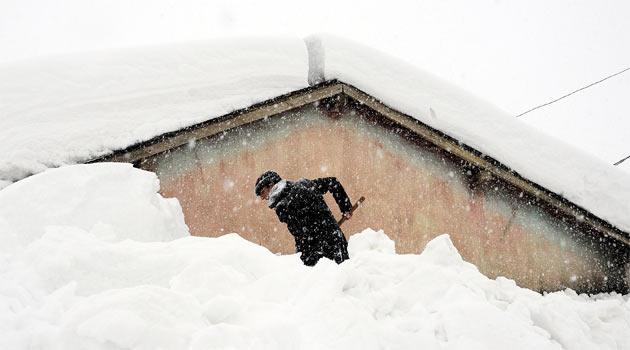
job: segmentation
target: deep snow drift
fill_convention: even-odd
[[[215,238],[189,237],[177,201],[159,196],[156,175],[120,163],[72,166],[43,172],[0,191],[0,237],[3,247],[0,257],[0,349],[209,349],[231,348],[254,349],[556,349],[630,349],[630,303],[628,297],[614,294],[586,297],[567,291],[543,295],[518,287],[509,279],[488,280],[472,265],[463,261],[447,235],[441,235],[430,242],[420,254],[396,255],[393,242],[383,233],[368,229],[350,238],[351,259],[339,266],[325,259],[313,268],[303,266],[296,255],[278,256],[233,234]]]

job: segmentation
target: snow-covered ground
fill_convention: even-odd
[[[488,279],[462,259],[446,234],[433,239],[419,254],[397,255],[392,241],[382,232],[369,229],[350,238],[350,259],[339,266],[325,259],[313,268],[303,266],[296,255],[278,256],[233,234],[215,238],[189,237],[178,201],[160,197],[156,175],[121,164],[74,165],[46,171],[0,190],[0,349],[10,349],[362,349],[630,349],[630,301],[628,295],[579,296],[570,290],[543,295],[519,287],[506,278]]]

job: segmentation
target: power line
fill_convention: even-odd
[[[516,117],[520,117],[535,110],[546,106],[561,100],[574,94],[578,92],[600,83],[615,76],[619,75],[629,70],[630,70],[630,66],[618,72],[608,76],[602,79],[592,83],[588,85],[573,91],[565,95],[554,100],[541,105],[537,106],[522,113],[516,116]]]
[[[626,160],[630,158],[630,155],[628,155],[628,156],[622,159],[615,163],[614,164],[615,166],[620,164],[622,163]]]

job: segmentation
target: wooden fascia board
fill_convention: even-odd
[[[588,211],[578,206],[564,198],[524,178],[496,160],[486,156],[439,131],[430,127],[414,118],[399,112],[389,107],[372,96],[350,85],[343,83],[342,90],[345,95],[370,108],[394,122],[410,130],[435,145],[476,166],[489,172],[494,176],[551,205],[566,214],[578,218],[583,218],[584,222],[603,234],[609,236],[630,247],[630,241],[628,234],[614,227],[607,227],[608,223],[596,217]]]

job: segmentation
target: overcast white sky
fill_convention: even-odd
[[[388,52],[463,87],[514,115],[630,66],[630,0],[573,1],[555,0],[500,1],[496,0],[460,1],[438,0],[416,1],[283,1],[120,0],[100,1],[78,0],[0,0],[0,63],[34,56],[94,49],[243,35],[286,35],[302,37],[315,32],[326,32],[346,37]],[[527,122],[612,163],[630,154],[630,71],[555,104],[522,117]],[[630,170],[630,159],[623,167]]]

